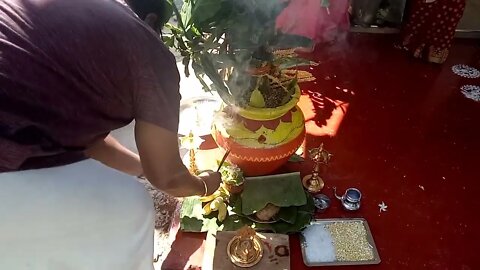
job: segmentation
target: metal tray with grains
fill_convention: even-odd
[[[381,261],[367,221],[362,218],[343,219],[340,218],[336,219],[319,219],[312,221],[310,225],[301,232],[301,247],[303,259],[307,266],[329,266],[379,264]]]

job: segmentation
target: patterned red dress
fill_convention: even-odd
[[[402,47],[413,54],[417,58],[424,58],[431,62],[438,63],[443,63],[447,58],[458,23],[462,17],[466,1],[462,0],[415,0],[412,4],[411,9],[402,33]]]

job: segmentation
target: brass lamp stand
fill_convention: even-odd
[[[319,176],[321,165],[327,166],[332,156],[327,150],[325,150],[322,143],[320,147],[309,150],[309,156],[314,162],[314,166],[313,170],[311,174],[305,176],[302,181],[305,188],[308,192],[313,193],[319,193],[323,189],[324,183],[323,179]]]

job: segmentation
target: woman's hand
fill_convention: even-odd
[[[204,196],[209,195],[210,195],[216,191],[219,187],[222,181],[220,172],[208,171],[203,171],[199,176],[199,177],[205,184],[206,190],[204,194],[200,194]]]

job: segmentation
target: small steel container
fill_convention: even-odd
[[[348,188],[345,192],[343,196],[339,196],[336,192],[336,188],[334,188],[334,193],[335,197],[341,201],[344,209],[350,211],[355,211],[359,209],[361,205],[361,200],[362,194],[359,189],[353,188]]]
[[[317,212],[323,212],[328,208],[329,208],[331,204],[331,200],[330,199],[327,195],[323,194],[318,194],[313,197],[315,208],[316,206]]]

